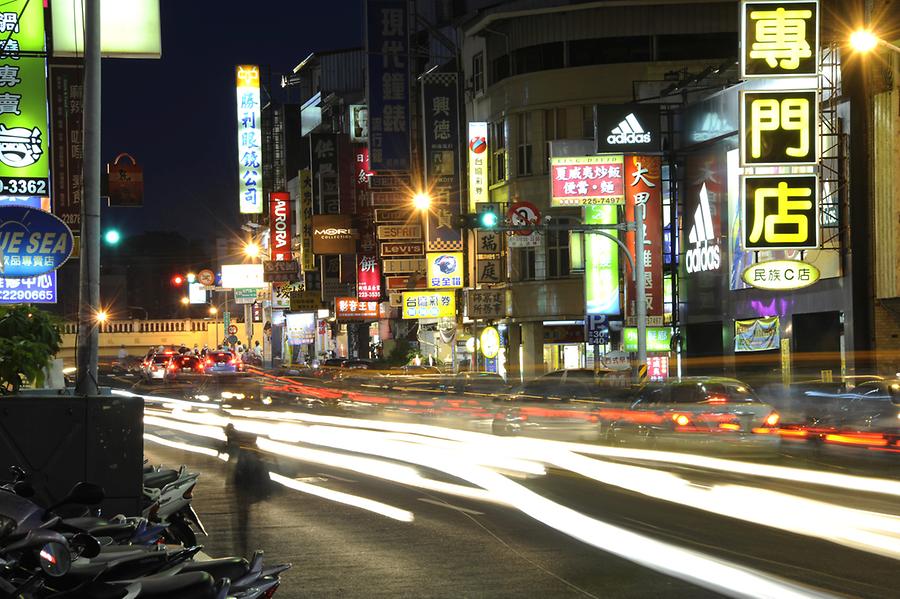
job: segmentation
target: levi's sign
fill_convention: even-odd
[[[24,206],[1,206],[0,211],[0,276],[8,278],[22,278],[33,277],[51,272],[59,268],[69,257],[73,249],[73,236],[71,231],[63,221],[49,212]]]
[[[381,244],[381,257],[412,256],[420,256],[424,254],[424,244],[421,242],[385,242]]]
[[[381,225],[377,227],[377,234],[378,238],[383,240],[404,239],[418,239],[422,237],[422,230],[421,225]]]

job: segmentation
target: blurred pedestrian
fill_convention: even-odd
[[[253,353],[254,353],[256,357],[261,358],[262,356],[262,350],[261,346],[260,341],[257,340],[253,349]]]
[[[128,352],[124,344],[119,347],[120,348],[118,352],[118,358],[119,360],[123,360],[127,358],[128,356]]]

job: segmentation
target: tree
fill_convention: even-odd
[[[12,306],[0,306],[0,393],[5,394],[16,393],[22,385],[31,383],[38,386],[43,384],[45,369],[60,349],[61,339],[58,319],[48,312],[26,305],[14,305]]]

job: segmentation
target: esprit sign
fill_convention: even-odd
[[[7,278],[22,278],[33,277],[51,272],[59,268],[69,257],[73,249],[73,235],[67,225],[60,219],[49,212],[24,206],[1,206],[0,211],[0,276]]]
[[[692,273],[718,270],[721,264],[721,253],[718,241],[718,237],[714,229],[707,187],[705,183],[700,187],[699,200],[693,216],[693,223],[689,229],[688,240],[688,248],[685,254],[685,265],[687,273]]]
[[[291,222],[290,197],[288,193],[282,192],[272,192],[270,196],[270,224],[271,256],[272,260],[280,261],[291,260]]]
[[[660,120],[659,107],[655,105],[595,105],[595,113],[597,152],[654,152],[661,150]]]
[[[422,230],[421,225],[381,225],[377,227],[377,234],[378,238],[383,240],[406,239],[418,239],[422,237]]]

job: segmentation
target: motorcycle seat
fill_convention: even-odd
[[[194,561],[186,562],[180,572],[207,572],[217,580],[224,578],[228,578],[233,581],[238,579],[245,575],[249,569],[249,564],[246,559],[235,557],[220,558],[202,561]]]
[[[161,489],[166,485],[178,479],[178,472],[175,470],[167,469],[148,474],[144,476],[143,486],[148,487]]]
[[[205,572],[193,572],[189,573],[180,573],[172,576],[161,578],[144,578],[137,581],[141,586],[140,595],[141,599],[150,598],[166,598],[177,597],[181,599],[189,599],[212,598],[215,594],[214,578]]]

